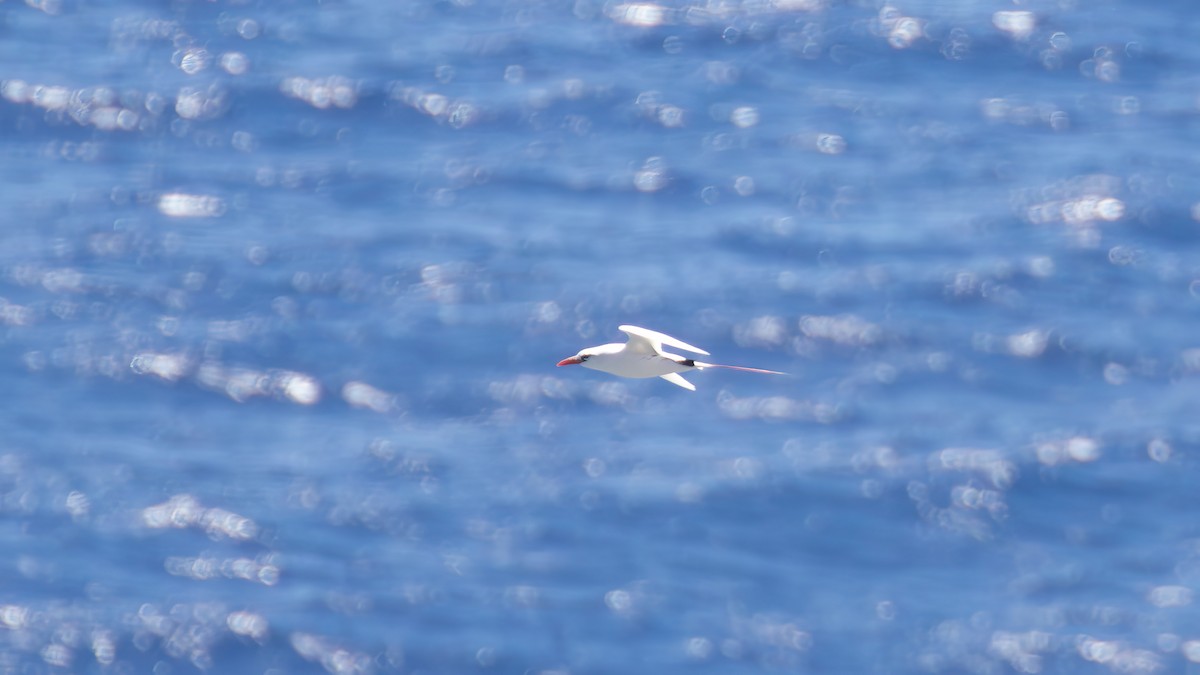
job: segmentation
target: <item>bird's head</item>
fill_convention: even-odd
[[[575,355],[564,359],[556,364],[560,367],[568,365],[583,364],[588,361],[588,359],[594,355],[591,349],[584,349]]]

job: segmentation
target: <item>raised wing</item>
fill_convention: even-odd
[[[659,332],[630,325],[622,325],[618,328],[629,336],[628,343],[626,349],[634,352],[650,354],[660,354],[663,344],[687,351],[709,356],[708,352]]]

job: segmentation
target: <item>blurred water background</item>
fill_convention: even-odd
[[[654,3],[433,0],[239,1],[30,0],[0,4],[0,439],[0,671],[19,673],[1029,673],[1200,673],[1200,424],[1200,245],[1200,9],[1191,1],[704,0]],[[646,325],[710,350],[715,361],[789,371],[787,378],[712,371],[691,375],[699,391],[553,365],[583,347],[621,339],[619,323]]]

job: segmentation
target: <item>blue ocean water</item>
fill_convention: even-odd
[[[1200,673],[1197,398],[1200,394],[1199,14],[1191,2],[743,0],[739,2],[166,2],[30,0],[0,7],[0,406],[0,668],[6,672],[227,673]],[[659,380],[627,380],[553,364],[583,347],[618,340],[624,322],[660,330],[710,350],[715,361],[787,371],[782,377],[710,371],[689,374],[694,394]]]

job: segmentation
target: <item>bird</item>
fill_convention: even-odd
[[[557,363],[558,367],[577,364],[589,368],[628,378],[642,378],[659,377],[676,385],[692,391],[696,390],[694,385],[682,377],[678,373],[709,368],[722,368],[750,372],[784,375],[779,371],[702,362],[676,354],[662,351],[664,345],[707,356],[709,352],[657,331],[630,325],[621,325],[618,329],[628,335],[627,343],[611,343],[582,349],[576,355],[563,359]]]

